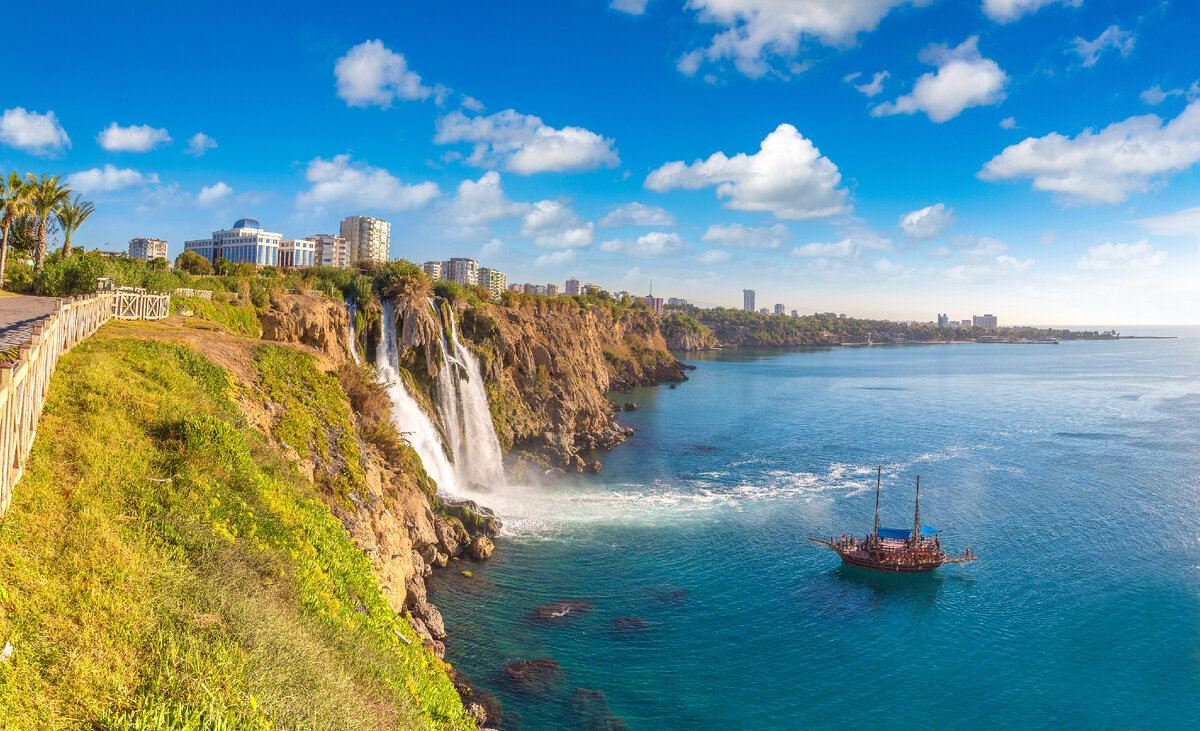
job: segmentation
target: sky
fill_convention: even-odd
[[[570,275],[615,291],[683,298],[705,305],[741,306],[743,288],[756,289],[758,306],[919,321],[995,313],[1003,324],[1200,324],[1200,9],[1179,0],[563,0],[524,4],[445,0],[435,3],[350,4],[262,3],[60,3],[51,25],[31,3],[5,8],[3,44],[13,64],[0,86],[0,169],[61,174],[98,209],[74,238],[86,248],[123,249],[134,235],[166,238],[171,255],[246,216],[287,238],[334,232],[345,215],[373,215],[392,221],[391,254],[414,262],[468,255],[507,273],[510,282],[560,283]]]

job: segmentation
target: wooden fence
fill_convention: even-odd
[[[138,290],[115,290],[86,296],[61,299],[55,312],[34,325],[30,343],[19,346],[20,356],[15,362],[0,363],[0,518],[4,515],[11,501],[14,486],[19,482],[35,437],[38,420],[50,382],[60,356],[111,319],[162,319],[168,316],[170,295],[149,293]]]
[[[210,290],[199,290],[187,288],[179,288],[174,291],[173,295],[180,297],[190,297],[211,300],[213,299],[213,292]]]

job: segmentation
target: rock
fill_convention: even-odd
[[[687,591],[682,589],[661,592],[656,598],[661,602],[671,604],[678,604],[684,602],[687,597]]]
[[[487,716],[486,709],[479,703],[472,701],[464,704],[468,716],[476,721],[477,727],[483,725],[487,720]]]
[[[600,473],[602,470],[602,463],[597,460],[589,464],[587,469],[592,473]]]
[[[435,554],[431,564],[436,567],[443,568],[447,566],[450,557],[440,552],[435,552]]]
[[[625,412],[634,411],[638,410],[638,405],[633,402],[625,402],[623,408]]]
[[[548,658],[543,659],[520,661],[506,665],[504,669],[505,676],[512,686],[519,690],[527,692],[542,692],[549,689],[559,678],[561,674],[561,666],[556,660]]]
[[[441,641],[430,639],[426,639],[423,644],[433,655],[439,659],[444,659],[445,653],[445,644]]]
[[[581,616],[589,612],[593,607],[592,602],[584,600],[558,600],[548,605],[538,606],[534,613],[536,619],[542,621],[550,621],[570,616]]]
[[[618,617],[611,620],[609,624],[609,630],[616,632],[629,632],[644,629],[645,625],[645,620],[640,617]]]
[[[502,526],[501,522],[490,509],[480,506],[472,500],[445,500],[441,511],[444,515],[456,518],[470,536],[484,535],[488,537],[494,537],[498,535]],[[487,486],[481,488],[486,490]]]
[[[603,691],[578,688],[573,691],[568,702],[568,711],[574,718],[574,728],[589,731],[627,731],[628,726],[622,719],[612,714]]]
[[[427,601],[427,592],[425,583],[422,577],[418,575],[414,575],[406,584],[406,603],[410,607],[417,602]]]
[[[447,555],[456,556],[460,554],[469,540],[469,536],[462,522],[454,516],[440,515],[436,518],[434,528],[440,545]]]
[[[493,542],[488,538],[484,536],[478,536],[472,540],[467,549],[468,554],[472,557],[480,560],[489,558],[492,554],[495,547]]]
[[[429,635],[434,639],[444,640],[447,636],[445,629],[444,622],[439,610],[433,605],[426,601],[418,601],[413,603],[412,612],[413,616],[419,619],[424,623],[428,630]]]
[[[451,669],[449,672],[455,688],[467,708],[471,704],[478,704],[483,710],[486,716],[480,723],[490,722],[497,725],[503,721],[503,710],[497,699],[487,691],[474,685],[463,675]]]
[[[406,618],[410,625],[419,636],[427,640],[432,640],[433,638],[429,630],[423,621],[416,617],[410,616]]]

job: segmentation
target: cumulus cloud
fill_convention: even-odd
[[[1005,23],[1015,20],[1027,13],[1031,13],[1045,6],[1059,2],[1069,6],[1076,7],[1081,4],[1083,0],[983,0],[982,9],[988,17],[998,22]]]
[[[206,186],[202,188],[196,199],[197,204],[205,207],[215,205],[228,199],[233,194],[233,189],[222,181],[218,181],[217,183],[211,186]]]
[[[436,144],[472,143],[474,152],[466,159],[469,164],[484,167],[503,165],[505,169],[524,175],[540,172],[569,172],[590,170],[600,167],[615,167],[620,161],[612,139],[603,137],[584,128],[570,126],[559,129],[548,126],[538,117],[519,113],[511,108],[488,116],[470,117],[457,110],[437,120]]]
[[[1133,223],[1147,230],[1150,234],[1158,236],[1185,236],[1200,239],[1200,206],[1178,211],[1170,214],[1134,220]]]
[[[718,198],[727,199],[722,207],[745,211],[770,211],[777,219],[804,220],[828,217],[848,212],[847,191],[840,187],[841,176],[836,166],[790,124],[782,124],[762,141],[759,151],[751,156],[741,152],[731,158],[718,151],[705,160],[697,160],[689,165],[681,161],[670,162],[651,172],[644,183],[646,188],[660,192],[677,188],[692,189],[715,186]]]
[[[158,146],[171,143],[172,139],[165,128],[153,128],[148,125],[133,125],[126,127],[121,127],[114,121],[97,136],[97,141],[104,150],[112,152],[130,152],[143,153],[151,150]]]
[[[804,65],[793,62],[803,42],[816,42],[830,46],[849,46],[859,32],[872,30],[892,9],[904,5],[926,6],[930,0],[815,0],[808,2],[789,2],[778,0],[691,0],[686,6],[696,11],[699,22],[725,28],[713,37],[707,47],[690,51],[677,64],[680,72],[694,74],[703,61],[718,62],[730,59],[740,72],[751,78],[758,78],[771,71],[786,74],[802,70]],[[771,65],[776,61],[783,61],[782,70]]]
[[[1160,267],[1166,260],[1168,255],[1166,251],[1154,250],[1146,238],[1134,244],[1118,243],[1120,244],[1107,243],[1089,248],[1078,264],[1080,269],[1095,271],[1140,271]]]
[[[612,240],[603,242],[599,247],[602,251],[613,253],[620,253],[639,258],[660,258],[678,255],[687,250],[687,245],[679,234],[671,232],[651,232],[632,240]]]
[[[728,262],[731,258],[729,252],[719,249],[710,249],[697,256],[696,259],[699,263],[710,266]]]
[[[793,258],[815,259],[846,259],[855,258],[872,251],[885,251],[891,248],[890,240],[865,227],[851,225],[839,226],[840,240],[832,242],[814,242],[795,247],[789,253]]]
[[[1004,88],[1008,81],[1008,76],[995,61],[982,57],[978,50],[978,36],[971,36],[954,49],[942,44],[931,44],[920,52],[920,61],[937,66],[937,70],[923,75],[918,79],[911,92],[898,98],[893,102],[884,102],[873,108],[871,114],[875,117],[898,114],[911,114],[918,111],[924,112],[933,122],[941,123],[957,117],[963,110],[971,107],[995,105],[1005,98]]]
[[[500,174],[494,171],[487,171],[477,181],[465,180],[459,184],[455,194],[443,208],[441,218],[447,226],[449,235],[461,238],[485,238],[490,236],[490,226],[492,222],[516,218],[529,210],[529,204],[511,201],[503,189]]]
[[[420,76],[409,69],[403,55],[389,50],[381,40],[370,40],[355,46],[335,63],[334,71],[337,85],[337,96],[353,107],[365,107],[376,105],[388,109],[394,100],[410,100],[425,99],[432,93],[431,89],[423,85]]]
[[[66,181],[68,186],[76,192],[87,195],[98,193],[108,193],[138,185],[158,184],[159,180],[157,174],[146,175],[134,169],[120,169],[111,164],[107,164],[102,168],[94,168],[74,173],[68,176]]]
[[[345,207],[372,209],[384,212],[394,212],[418,209],[428,204],[440,194],[438,186],[431,182],[405,184],[386,170],[351,160],[350,154],[341,154],[328,161],[317,156],[307,164],[305,176],[311,187],[297,195],[294,206],[298,209],[319,212],[334,204]]]
[[[28,111],[22,107],[15,107],[4,111],[0,118],[0,143],[39,156],[53,155],[71,146],[71,141],[52,110],[44,114]]]
[[[793,234],[791,230],[782,224],[758,227],[749,227],[736,223],[726,225],[716,224],[710,226],[700,238],[701,241],[720,245],[747,248],[775,249],[792,238]]]
[[[958,265],[947,270],[945,274],[948,279],[959,282],[971,282],[983,280],[995,280],[1003,277],[1026,273],[1034,267],[1035,259],[1031,258],[1022,260],[1007,254],[989,258],[980,258]]]
[[[545,200],[533,203],[523,216],[519,236],[530,239],[535,246],[548,249],[568,249],[589,247],[594,241],[594,224],[583,220],[566,204],[560,201]]]
[[[555,266],[565,264],[574,261],[576,257],[575,251],[571,249],[566,249],[552,252],[538,256],[535,260],[535,265],[540,266]]]
[[[942,202],[927,207],[907,213],[900,218],[898,228],[906,235],[912,238],[923,239],[937,238],[956,222],[952,208],[947,208]]]
[[[217,148],[217,143],[212,138],[203,133],[197,133],[188,139],[188,145],[185,154],[197,157],[202,156],[207,150]]]
[[[819,243],[815,242],[796,247],[791,250],[790,255],[796,258],[850,258],[856,255],[856,248],[853,241],[847,238],[836,242]]]
[[[1135,38],[1131,32],[1122,30],[1116,25],[1112,25],[1103,31],[1096,39],[1089,41],[1081,37],[1076,37],[1073,43],[1074,51],[1081,57],[1083,67],[1091,67],[1096,63],[1103,52],[1110,49],[1118,51],[1123,57],[1127,57],[1133,50],[1135,43]]]
[[[644,14],[648,0],[611,0],[610,7],[615,10],[632,15],[636,16]]]
[[[1012,129],[1016,129],[1018,126],[1016,122],[1015,118],[1010,116],[1001,120],[998,125],[1003,129],[1011,130]]]
[[[855,84],[854,88],[869,97],[873,97],[882,92],[884,80],[890,77],[890,73],[885,70],[874,74],[871,81],[863,84]],[[843,79],[849,83],[854,81],[860,74],[857,73]]]
[[[639,202],[633,202],[615,208],[603,217],[597,224],[601,227],[639,226],[673,226],[676,222],[676,218],[662,207],[643,204]]]
[[[1200,159],[1200,99],[1190,103],[1175,119],[1164,125],[1158,116],[1151,114],[1133,117],[1112,124],[1098,132],[1088,128],[1073,138],[1054,133],[1038,138],[1029,138],[1008,147],[985,164],[977,176],[985,180],[1033,179],[1033,188],[1058,194],[1068,203],[1118,205],[1132,193],[1148,190],[1154,182],[1190,167]]]
[[[469,111],[478,112],[484,111],[485,105],[479,100],[464,94],[461,100],[461,106]]]

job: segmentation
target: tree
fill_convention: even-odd
[[[28,192],[26,184],[15,170],[7,179],[0,178],[0,288],[3,284],[9,244],[9,234],[14,221],[26,215],[28,206]]]
[[[45,174],[35,177],[31,172],[26,175],[30,191],[29,199],[33,215],[37,222],[37,243],[35,251],[35,271],[40,271],[44,268],[46,253],[46,220],[65,202],[69,201],[70,189],[61,183],[61,176],[52,176]]]
[[[169,260],[164,257],[157,257],[146,263],[149,269],[157,271],[164,271],[168,269],[169,265]]]
[[[55,214],[64,235],[64,242],[62,250],[63,259],[71,254],[71,239],[72,235],[94,211],[94,206],[91,202],[81,201],[81,196],[77,194],[73,199],[65,201],[56,209]]]
[[[175,265],[177,270],[185,271],[194,275],[207,275],[213,273],[213,266],[209,260],[193,251],[184,251],[177,257]]]

